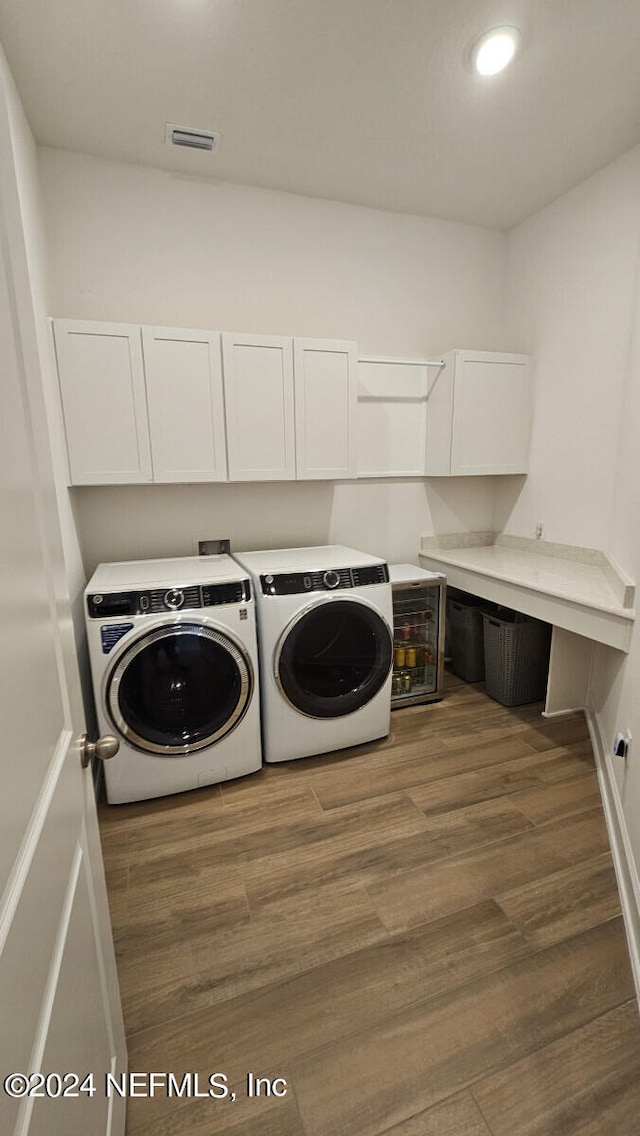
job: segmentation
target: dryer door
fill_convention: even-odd
[[[245,651],[228,636],[214,628],[195,623],[175,622],[148,632],[126,646],[116,660],[107,677],[105,688],[106,709],[117,731],[133,746],[145,752],[171,757],[190,754],[210,745],[226,735],[239,724],[250,703],[253,685],[251,661]]]
[[[388,624],[374,608],[354,600],[324,601],[306,609],[288,627],[280,640],[275,661],[275,676],[282,694],[295,709],[310,717],[319,718],[336,718],[354,712],[367,704],[383,686],[389,674],[392,660],[392,639]]]

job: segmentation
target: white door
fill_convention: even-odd
[[[36,326],[29,288],[15,176],[5,161],[0,176],[0,344],[2,364],[2,412],[0,416],[0,699],[2,727],[0,750],[0,1132],[5,1136],[121,1136],[124,1129],[124,1101],[106,1099],[104,1074],[125,1069],[126,1054],[90,770],[81,769],[78,740],[83,728],[69,605],[60,583],[64,578],[60,531],[45,424],[42,386],[34,369]],[[23,1097],[21,1075],[58,1073],[40,1088],[37,1076],[29,1083],[36,1096]],[[10,153],[4,105],[0,99],[0,155]],[[63,1089],[80,1094],[60,1099]],[[93,1073],[93,1095],[86,1079]]]
[[[140,326],[93,321],[55,319],[53,325],[69,464],[70,485],[79,485],[151,482],[152,476],[145,382]]]
[[[223,372],[227,433],[229,481],[290,480],[296,477],[293,362],[292,339],[284,337],[242,335],[227,333],[222,335],[223,353]]]
[[[227,481],[227,468],[220,335],[214,332],[151,327],[142,327],[142,336],[154,482]]]
[[[348,479],[356,476],[355,443],[355,426],[357,395],[357,344],[352,341],[334,341],[294,338],[294,353],[296,450],[296,469],[298,479]]]
[[[527,472],[531,413],[529,397],[529,356],[457,351],[455,361],[451,456],[451,473],[457,475],[512,474]]]

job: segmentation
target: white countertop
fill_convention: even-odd
[[[628,651],[635,619],[635,609],[622,603],[626,595],[631,603],[634,590],[625,579],[618,580],[610,562],[589,563],[580,558],[581,549],[567,550],[568,556],[548,555],[554,549],[539,553],[532,548],[522,550],[498,543],[445,547],[425,547],[418,556],[423,567],[445,572],[449,585],[550,623],[554,626],[623,651]]]
[[[623,607],[600,566],[492,545],[487,547],[479,547],[448,549],[436,549],[425,551],[422,555],[443,564],[455,565],[551,595],[603,611],[614,613],[630,620],[635,618],[634,609]]]

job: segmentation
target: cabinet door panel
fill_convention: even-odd
[[[69,463],[71,484],[146,483],[152,479],[143,363],[139,327],[90,321],[55,320],[53,325]]]
[[[453,412],[453,429],[451,455],[451,472],[457,475],[487,473],[526,473],[529,432],[529,405],[528,368],[526,364],[496,358],[488,360],[469,357],[460,359],[456,365]]]
[[[223,368],[229,473],[229,479],[239,481],[286,480],[295,478],[294,404],[292,340],[287,338],[223,334]]]
[[[354,441],[356,398],[356,344],[352,342],[340,342],[300,339],[294,339],[296,449],[297,476],[301,479],[337,479],[355,477],[355,448]]]
[[[227,478],[220,338],[217,333],[146,327],[142,331],[154,481],[166,482],[221,481]]]

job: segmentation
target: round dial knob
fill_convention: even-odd
[[[328,570],[323,575],[323,580],[326,587],[332,589],[337,587],[340,582],[340,577],[338,572],[334,570]]]
[[[164,600],[165,606],[171,610],[177,610],[184,604],[184,593],[179,589],[170,589],[165,593]]]

